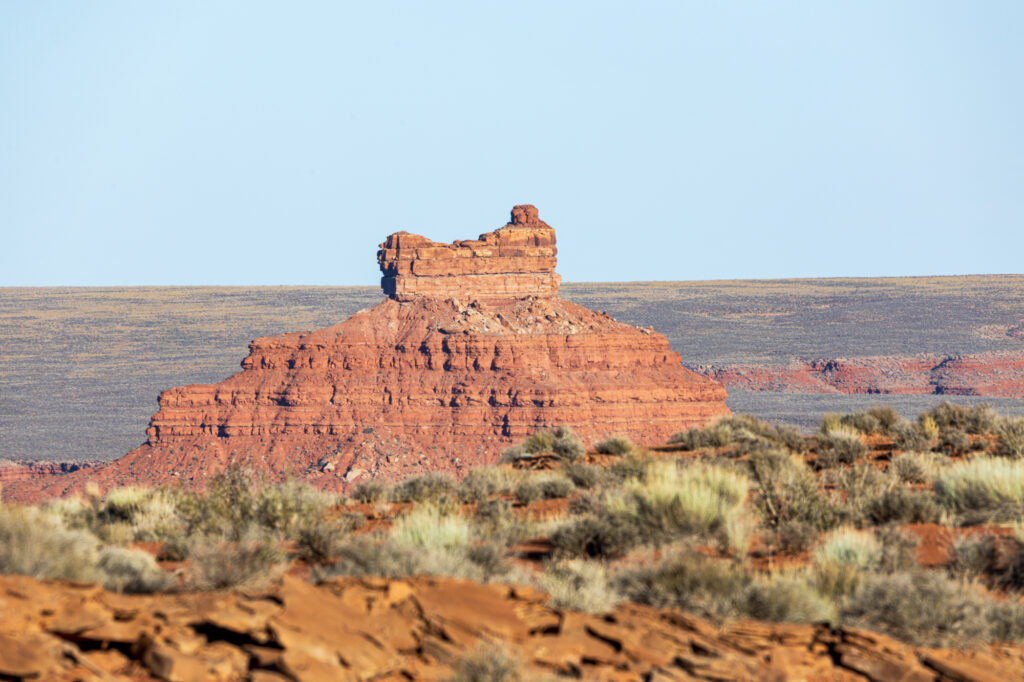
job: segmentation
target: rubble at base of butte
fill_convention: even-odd
[[[496,462],[504,448],[542,427],[569,425],[587,444],[610,435],[624,435],[639,443],[660,444],[679,431],[728,413],[723,386],[684,367],[664,335],[626,324],[559,298],[554,229],[539,219],[536,207],[515,206],[510,223],[475,240],[441,244],[403,231],[387,237],[378,254],[386,300],[337,325],[309,333],[293,333],[253,340],[242,371],[215,385],[185,385],[162,392],[145,444],[113,463],[86,472],[101,487],[199,482],[233,463],[248,464],[277,478],[292,475],[331,490],[376,477],[395,479],[428,471],[445,471],[458,475],[472,466]],[[75,474],[46,482],[36,491],[6,491],[24,499],[63,494],[86,479]]]

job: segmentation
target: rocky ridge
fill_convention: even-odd
[[[753,391],[796,393],[962,395],[1006,398],[1024,398],[1024,352],[1004,351],[952,356],[926,355],[904,357],[892,356],[841,358],[805,361],[795,360],[786,365],[777,366],[736,364],[698,367],[696,371],[731,388]]]
[[[694,616],[627,603],[604,615],[592,615],[547,605],[547,595],[533,588],[497,584],[481,585],[452,578],[335,578],[315,586],[288,575],[264,591],[138,595],[113,594],[93,585],[37,580],[19,576],[0,576],[0,678],[16,680],[250,680],[254,682],[341,680],[449,680],[462,661],[489,649],[501,651],[518,662],[525,680],[557,675],[596,680],[782,680],[1016,682],[1024,679],[1024,647],[997,644],[971,651],[918,649],[877,634],[851,628],[738,621],[719,626]]]
[[[685,368],[663,334],[625,324],[557,297],[554,230],[540,220],[533,206],[516,206],[507,225],[476,240],[439,245],[407,232],[389,236],[378,256],[389,298],[337,325],[316,331],[255,339],[239,373],[217,384],[183,386],[162,392],[143,445],[110,465],[90,470],[87,476],[102,488],[131,484],[199,483],[233,463],[247,463],[279,479],[292,474],[331,490],[373,477],[398,478],[428,471],[464,472],[468,466],[495,462],[504,448],[541,427],[566,424],[590,442],[616,433],[644,443],[664,443],[672,433],[728,413],[725,390],[717,383]],[[73,474],[4,494],[16,500],[63,494],[81,486],[87,478]]]

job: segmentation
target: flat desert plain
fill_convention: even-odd
[[[216,382],[237,371],[251,338],[330,326],[383,299],[379,287],[137,287],[129,288],[0,288],[0,458],[43,460],[112,460],[141,443],[159,391],[182,384]],[[822,358],[928,354],[951,355],[1024,350],[1024,275],[910,278],[753,280],[689,282],[569,283],[562,286],[563,297],[627,322],[664,332],[687,366],[776,365]],[[929,395],[832,395],[731,391],[728,404],[734,411],[811,428],[826,411],[856,411],[875,404],[890,404],[909,417],[948,397]],[[989,402],[1004,414],[1024,415],[1024,400],[952,396],[957,403]]]

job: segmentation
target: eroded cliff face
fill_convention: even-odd
[[[554,230],[539,220],[533,206],[519,206],[508,225],[477,240],[440,245],[407,232],[388,236],[378,256],[389,298],[335,326],[310,333],[294,333],[254,340],[240,372],[218,384],[183,386],[162,392],[144,446],[90,476],[107,486],[129,483],[156,485],[174,481],[199,482],[234,462],[249,463],[277,478],[292,474],[334,490],[374,477],[396,478],[427,471],[463,472],[470,466],[495,462],[504,448],[542,427],[569,424],[587,443],[617,433],[641,443],[662,443],[675,432],[728,413],[724,387],[685,368],[663,335],[623,323],[557,297]],[[62,493],[75,478],[65,476],[50,492]]]
[[[513,207],[510,222],[498,230],[481,235],[477,240],[463,240],[448,244],[436,243],[424,237],[406,232],[391,234],[380,247],[378,262],[383,274],[381,285],[386,295],[406,302],[419,297],[433,297],[484,300],[526,297],[557,297],[561,277],[554,272],[557,250],[554,230],[540,219],[536,208],[529,205]]]

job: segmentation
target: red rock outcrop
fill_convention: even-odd
[[[99,462],[60,462],[19,460],[15,461],[7,460],[0,460],[0,485],[16,483],[37,479],[49,479],[55,476],[66,475],[80,470],[98,466]]]
[[[700,367],[697,371],[731,388],[754,391],[800,393],[963,395],[1006,398],[1024,398],[1024,352],[993,352],[968,355],[949,356],[877,357],[843,358],[805,362],[796,361],[780,366],[750,365],[731,365],[716,367]]]
[[[0,577],[0,678],[18,680],[294,680],[451,680],[464,661],[495,651],[515,661],[522,679],[570,678],[592,680],[813,680],[897,682],[988,681],[1021,682],[1024,647],[999,643],[970,650],[939,650],[909,646],[884,635],[847,627],[742,621],[719,625],[682,612],[624,603],[602,616],[549,606],[546,594],[532,587],[474,583],[450,578],[333,578],[315,586],[288,575],[264,591],[134,595],[114,594],[88,584],[39,581],[21,576]]]
[[[381,284],[386,295],[401,301],[408,301],[420,296],[483,300],[496,298],[541,297],[557,297],[561,277],[554,272],[557,250],[554,230],[540,219],[536,207],[526,205],[513,207],[511,221],[501,229],[480,236],[478,240],[463,240],[448,244],[437,243],[418,235],[402,232],[390,235],[381,246],[377,260],[384,275]]]
[[[89,474],[104,487],[128,483],[157,485],[173,481],[200,481],[232,462],[248,462],[276,477],[292,474],[333,489],[377,475],[395,479],[420,471],[442,470],[458,474],[468,466],[494,462],[505,447],[541,427],[567,424],[589,442],[618,433],[644,443],[660,443],[678,431],[728,413],[725,390],[718,384],[685,368],[663,335],[625,324],[557,297],[554,230],[539,220],[533,206],[518,206],[509,224],[476,240],[443,246],[404,232],[388,237],[378,256],[389,298],[337,325],[318,331],[255,339],[239,373],[216,385],[190,385],[164,391],[148,431],[148,442],[125,457]],[[58,495],[77,483],[74,475],[55,481],[45,492]]]

